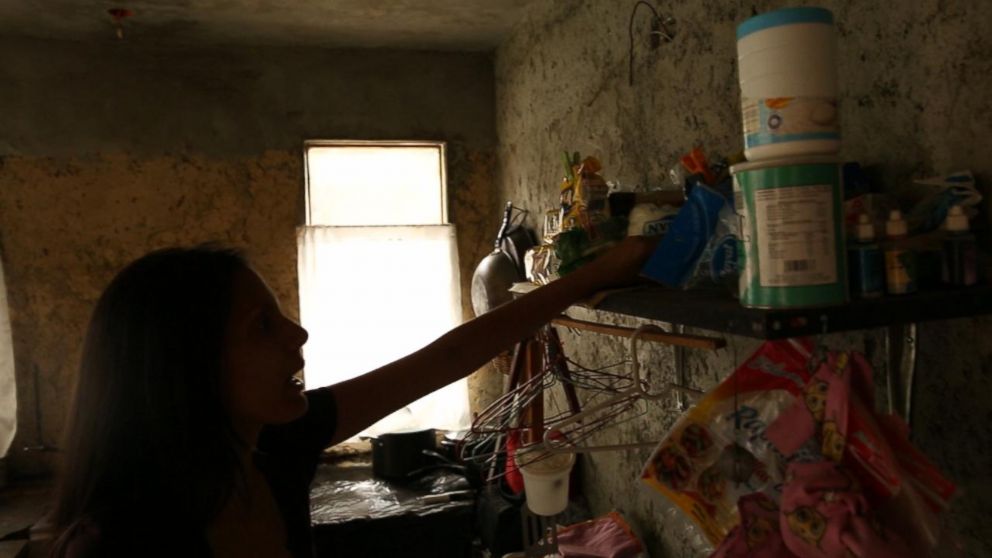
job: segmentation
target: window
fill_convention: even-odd
[[[306,224],[298,234],[301,320],[311,337],[303,349],[307,363],[305,374],[308,389],[336,383],[372,370],[419,349],[461,322],[461,308],[455,230],[447,221],[444,144],[421,142],[350,142],[314,141],[305,143],[306,183]],[[462,429],[469,424],[467,382],[463,379],[392,414],[361,434],[367,435],[412,428]]]
[[[15,378],[15,367],[10,318],[2,261],[0,261],[0,458],[6,456],[14,437],[17,427],[16,417],[17,408]],[[42,425],[38,424],[39,432]]]

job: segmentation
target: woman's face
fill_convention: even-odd
[[[300,350],[308,336],[306,330],[282,314],[278,303],[270,289],[254,271],[243,270],[236,273],[233,284],[230,316],[226,332],[223,362],[222,381],[227,407],[236,428],[244,435],[256,434],[260,427],[267,424],[282,424],[298,418],[306,411],[307,401],[303,394],[303,385],[295,375],[302,370],[304,363]],[[245,440],[252,444],[255,439]]]

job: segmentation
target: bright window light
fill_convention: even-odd
[[[298,233],[301,322],[311,335],[303,350],[307,362],[305,378],[308,389],[333,384],[381,367],[422,347],[460,323],[461,308],[455,228],[445,222],[443,144],[362,144],[321,142],[307,145],[308,223]],[[358,435],[372,435],[415,428],[462,429],[469,425],[467,382],[463,379],[419,400],[377,423]]]
[[[309,225],[350,226],[389,225],[422,225],[446,223],[443,153],[443,144],[351,145],[316,145],[307,147]]]

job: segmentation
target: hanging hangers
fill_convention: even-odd
[[[632,388],[621,391],[607,399],[555,423],[545,430],[543,440],[544,450],[548,453],[578,453],[600,451],[611,451],[656,446],[658,441],[638,442],[597,446],[581,446],[577,445],[584,437],[583,430],[589,432],[596,429],[587,425],[616,417],[617,413],[608,411],[619,405],[629,408],[630,404],[641,400],[654,401],[670,396],[677,391],[690,396],[698,396],[704,392],[672,382],[667,383],[660,390],[652,392],[646,380],[641,377],[641,364],[638,358],[637,347],[638,339],[647,332],[666,333],[660,328],[651,324],[644,324],[636,329],[631,336],[630,349],[632,365]],[[569,440],[569,433],[577,434],[576,439]],[[598,413],[600,416],[590,421],[590,417],[595,417]]]

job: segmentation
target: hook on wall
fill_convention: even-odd
[[[134,12],[125,8],[112,8],[107,10],[113,21],[116,36],[120,40],[124,39],[123,21],[127,18],[133,16]]]
[[[652,50],[657,48],[664,42],[671,42],[675,36],[675,19],[670,16],[661,16],[655,7],[645,0],[638,0],[632,10],[628,26],[629,48],[628,57],[629,61],[628,80],[629,85],[633,86],[634,50],[634,22],[639,7],[644,6],[650,10],[652,14],[649,36],[649,45]]]

